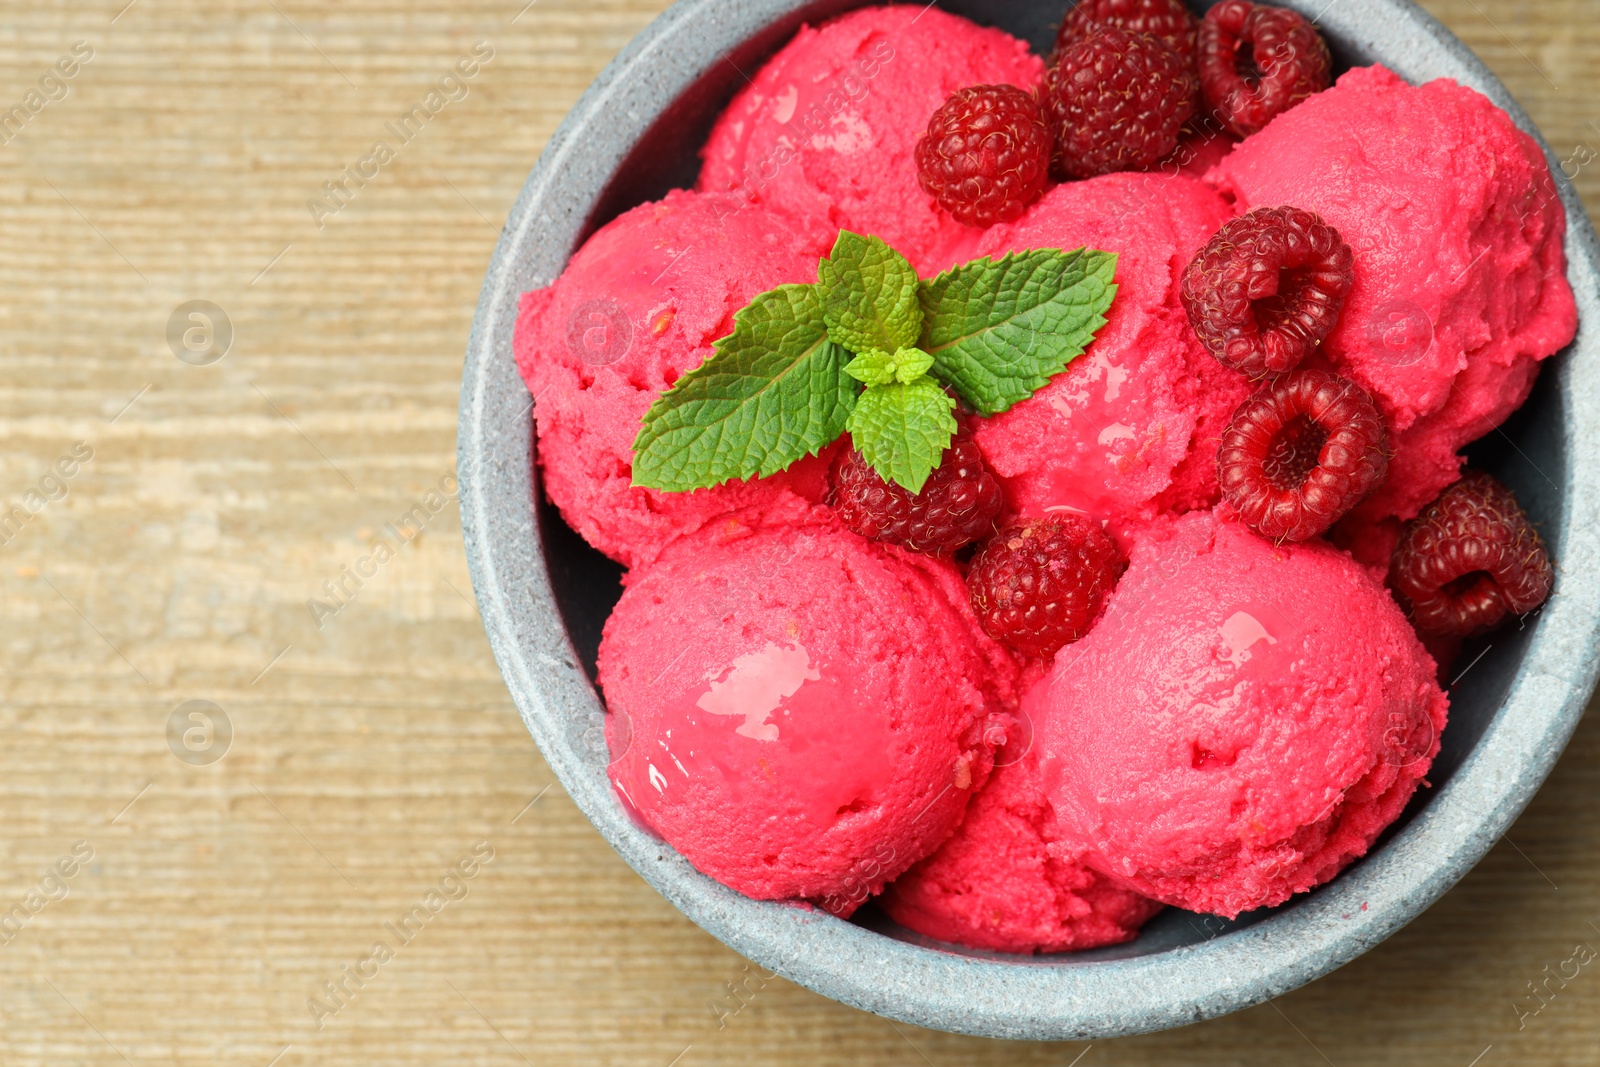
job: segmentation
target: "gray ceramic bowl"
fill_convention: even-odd
[[[1474,462],[1498,472],[1529,506],[1562,566],[1554,599],[1526,628],[1498,634],[1452,690],[1451,720],[1431,782],[1370,855],[1319,890],[1231,923],[1169,909],[1130,944],[1088,953],[1042,958],[1008,957],[935,945],[870,914],[852,923],[790,905],[751,901],[698,873],[670,848],[625,817],[607,785],[602,705],[589,679],[600,626],[619,593],[617,568],[586,547],[539,498],[533,478],[529,397],[512,363],[511,340],[520,293],[553,281],[583,237],[618,212],[695,178],[697,150],[713,118],[750,71],[798,28],[859,4],[850,0],[682,0],[657,19],[606,68],[558,130],[522,190],[488,271],[466,357],[460,412],[459,464],[464,532],[472,575],[492,649],[528,728],[570,796],[624,859],[693,921],[749,959],[836,1000],[924,1027],[1008,1038],[1090,1038],[1164,1029],[1251,1006],[1323,975],[1379,943],[1437,899],[1484,855],[1531,799],[1573,731],[1593,686],[1600,587],[1593,564],[1600,524],[1600,280],[1596,239],[1573,189],[1556,171],[1568,218],[1567,252],[1582,325],[1575,345],[1548,365],[1528,406],[1474,451]],[[1444,75],[1486,93],[1532,133],[1527,117],[1481,62],[1436,21],[1406,0],[1291,0],[1291,5],[1317,18],[1341,66],[1381,61],[1414,84]],[[1023,36],[1045,51],[1065,0],[950,0],[946,8]]]

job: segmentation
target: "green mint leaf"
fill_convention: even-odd
[[[902,384],[909,384],[928,373],[934,362],[933,357],[919,348],[909,347],[897,350],[894,356],[894,379]]]
[[[634,442],[633,484],[671,491],[683,491],[714,486],[730,480],[769,475],[834,441],[842,432],[856,400],[857,382],[841,372],[849,354],[828,338],[817,286],[789,284],[761,294],[735,315],[735,331],[716,342],[713,356],[683,376],[652,405]]]
[[[913,493],[920,492],[931,471],[937,467],[958,426],[952,414],[955,402],[936,381],[924,375],[908,383],[893,383],[869,387],[859,396],[846,424],[854,446],[883,479],[897,483]]]
[[[868,348],[856,355],[844,368],[845,373],[869,386],[883,385],[896,380],[896,362],[892,353],[876,348]]]
[[[1102,325],[1117,288],[1113,281],[1117,256],[1111,253],[1082,248],[1070,251],[1041,249],[1009,254],[999,260],[980,259],[951,269],[920,288],[925,324],[920,346],[933,357],[932,374],[950,385],[982,415],[995,415],[1033,394],[1083,351]]]
[[[907,260],[879,238],[840,231],[829,257],[819,262],[818,275],[829,338],[853,352],[877,348],[891,353],[902,347],[915,345],[921,332],[923,315],[918,296],[919,278]]]
[[[901,348],[891,354],[881,349],[867,349],[856,356],[844,369],[846,373],[869,386],[883,385],[896,381],[907,384],[925,375],[934,362],[931,356],[917,348]]]

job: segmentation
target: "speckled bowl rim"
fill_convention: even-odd
[[[1456,773],[1398,834],[1328,886],[1256,924],[1203,942],[1132,958],[1065,965],[1017,957],[977,958],[903,942],[801,907],[747,899],[695,871],[678,854],[625,816],[606,782],[602,708],[568,639],[543,562],[533,503],[530,400],[513,364],[511,345],[519,295],[558,276],[602,191],[633,144],[672,101],[733,49],[773,22],[807,6],[803,0],[682,0],[663,13],[626,47],[587,90],[546,147],[518,198],[488,270],[466,354],[460,409],[458,456],[464,536],[472,577],[490,645],[528,729],[573,801],[630,865],[697,924],[753,961],[835,1000],[919,1026],[983,1036],[1038,1039],[1099,1038],[1173,1027],[1251,1006],[1304,984],[1357,957],[1409,922],[1465,874],[1504,833],[1546,777],[1581,716],[1595,680],[1600,590],[1593,568],[1565,567],[1498,713]],[[1580,310],[1580,337],[1545,373],[1557,376],[1565,470],[1558,516],[1544,531],[1561,554],[1593,556],[1583,531],[1599,530],[1600,420],[1600,247],[1575,192],[1542,140],[1567,211],[1569,272]],[[1383,62],[1413,84],[1444,75],[1484,92],[1537,138],[1528,117],[1483,63],[1431,16],[1405,0],[1339,0],[1331,5],[1295,3],[1345,46]]]

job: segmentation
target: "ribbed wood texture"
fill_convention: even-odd
[[[1600,725],[1588,722],[1527,815],[1462,886],[1391,942],[1310,988],[1224,1020],[1145,1038],[1054,1046],[1008,1045],[920,1031],[831,1003],[783,981],[751,979],[737,1015],[725,983],[747,981],[743,961],[689,923],[623,865],[561,793],[523,729],[494,667],[471,598],[455,504],[428,496],[452,475],[461,350],[496,230],[544,142],[592,76],[664,5],[658,0],[132,0],[11,2],[0,16],[0,112],[39,90],[45,107],[0,135],[0,493],[7,510],[34,489],[53,499],[0,545],[0,905],[26,917],[0,929],[0,1063],[269,1066],[324,1064],[908,1065],[1587,1064],[1600,1060],[1600,977],[1587,965],[1520,1027],[1513,1005],[1584,942],[1600,947]],[[1591,204],[1600,203],[1600,8],[1591,0],[1434,0],[1429,5],[1499,71],[1572,165]],[[191,699],[219,705],[233,730],[225,758],[205,766],[180,761],[169,746],[169,718]],[[168,320],[192,299],[223,308],[233,334],[225,359],[195,366],[173,357]],[[479,65],[420,133],[403,145],[386,130],[477,48]],[[316,212],[307,203],[360,166],[380,139],[396,149],[374,176]],[[366,545],[409,512],[428,521],[374,572]],[[371,960],[371,946],[419,902],[427,919],[389,960]],[[306,601],[343,580],[349,606],[315,620]],[[40,84],[80,41],[73,77]]]

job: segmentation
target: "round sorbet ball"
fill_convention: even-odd
[[[828,220],[835,227],[879,236],[903,253],[926,277],[970,257],[966,251],[980,231],[962,225],[940,209],[918,183],[913,151],[933,115],[955,90],[979,84],[1011,84],[1031,91],[1042,78],[1043,65],[1023,41],[929,6],[866,7],[814,28],[806,26],[760,70],[719,119],[704,147],[700,189],[734,191],[787,213]]]
[[[1411,518],[1458,476],[1461,447],[1499,424],[1527,397],[1540,361],[1568,344],[1576,329],[1575,303],[1565,275],[1563,209],[1539,146],[1486,97],[1445,78],[1413,88],[1382,67],[1352,69],[1332,88],[1297,105],[1239,144],[1208,176],[1244,210],[1287,204],[1316,212],[1337,229],[1355,252],[1355,278],[1338,323],[1323,345],[1330,366],[1373,393],[1395,436],[1387,481],[1360,507],[1367,516]]]
[[[732,331],[734,314],[759,293],[784,283],[816,281],[817,261],[832,245],[735,197],[674,191],[663,200],[633,208],[591,236],[552,285],[524,295],[513,341],[517,363],[533,397],[543,489],[569,522],[591,545],[630,567],[651,561],[665,544],[710,522],[730,519],[752,524],[801,513],[825,492],[826,460],[807,459],[771,477],[685,493],[667,493],[632,485],[632,445],[647,410],[662,392],[712,354],[712,342]]]
[[[1320,541],[1276,546],[1237,523],[1197,512],[1153,526],[1134,546],[1129,567],[1094,631],[1058,656],[1042,699],[1041,758],[1045,790],[1059,821],[1062,847],[1136,891],[1177,907],[1227,916],[1278,903],[1328,880],[1365,851],[1400,812],[1429,768],[1446,720],[1447,699],[1435,680],[1435,666],[1389,594],[1346,554]]]
[[[1208,507],[1218,499],[1216,455],[1222,427],[1250,391],[1246,378],[1216,362],[1198,342],[1179,300],[1179,277],[1186,262],[1232,214],[1226,202],[1204,184],[1186,175],[1117,173],[1057,186],[1012,225],[991,228],[977,252],[990,257],[1033,248],[1094,248],[1117,253],[1116,294],[1104,325],[1084,353],[1032,397],[979,425],[975,433],[988,461],[1004,481],[1014,508],[1035,517],[1059,510],[1078,511],[1107,521],[1120,536],[1129,524],[1165,511]]]
[[[704,873],[756,899],[808,898],[844,915],[941,843],[959,823],[972,790],[985,781],[1015,703],[1014,669],[1004,652],[981,634],[967,609],[961,579],[950,564],[866,541],[832,524],[679,541],[652,566],[628,574],[626,590],[605,627],[598,674],[607,702],[612,782],[638,815]]]
[[[1014,729],[1012,742],[997,756],[997,765],[985,787],[972,801],[960,827],[934,854],[917,864],[889,886],[880,902],[888,915],[903,926],[935,939],[975,948],[1018,953],[1075,951],[1128,941],[1162,907],[1070,857],[1051,853],[1057,834],[1054,816],[1041,788],[1037,763],[1027,744],[1031,737],[1018,737]],[[1032,697],[1024,697],[1024,713]]]

